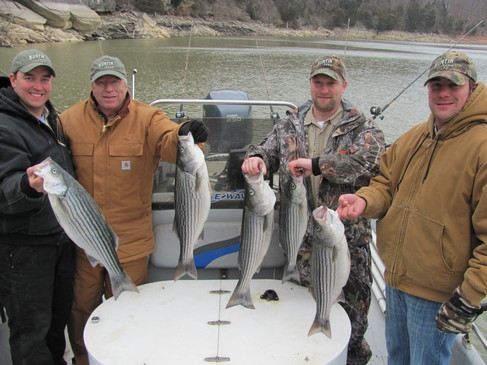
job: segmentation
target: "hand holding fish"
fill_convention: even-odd
[[[206,142],[208,135],[208,131],[206,127],[202,121],[194,119],[195,120],[190,120],[186,122],[180,127],[179,132],[179,136],[188,135],[189,132],[191,132],[193,137],[194,143],[201,143]]]
[[[367,204],[366,200],[354,194],[344,194],[339,197],[339,205],[337,209],[337,212],[341,220],[342,219],[355,219],[359,217],[363,212],[366,208]]]
[[[261,172],[265,176],[267,172],[267,168],[265,163],[263,159],[259,157],[253,156],[255,157],[250,157],[245,159],[242,164],[241,168],[244,175],[252,176],[256,176],[260,174]]]
[[[297,159],[289,162],[289,169],[292,174],[296,176],[300,176],[307,177],[312,175],[312,160],[308,158],[299,158]]]
[[[43,178],[35,174],[35,170],[39,168],[39,165],[35,165],[28,168],[27,168],[26,172],[28,180],[30,187],[40,193],[46,193],[43,186],[44,180]]]

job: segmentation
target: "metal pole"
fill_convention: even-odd
[[[137,69],[133,69],[132,74],[132,99],[135,99],[135,74],[137,73]]]

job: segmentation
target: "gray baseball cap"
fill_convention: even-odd
[[[91,82],[95,81],[99,78],[106,75],[110,75],[115,76],[122,80],[126,81],[126,73],[125,68],[121,60],[115,57],[109,56],[103,56],[93,61],[91,68]]]
[[[38,50],[34,49],[20,51],[14,58],[11,65],[11,73],[15,73],[18,71],[25,73],[29,72],[37,67],[43,66],[48,68],[52,76],[55,77],[55,72],[52,66],[52,64],[48,56],[42,52]]]

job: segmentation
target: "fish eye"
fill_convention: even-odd
[[[58,172],[56,168],[52,168],[51,172],[54,174],[57,174]]]
[[[292,183],[291,185],[291,189],[294,189],[292,190],[296,189],[296,184]]]
[[[254,195],[256,193],[252,190],[250,190],[249,193],[250,195]]]

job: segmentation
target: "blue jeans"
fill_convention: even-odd
[[[25,365],[29,364],[44,365],[64,365],[65,340],[64,331],[70,311],[73,298],[72,294],[74,267],[74,245],[70,240],[58,245],[49,245],[29,246],[0,244],[0,302],[6,309],[10,334],[10,346],[13,365]]]
[[[386,291],[387,304],[385,333],[388,355],[388,365],[449,365],[451,351],[456,335],[444,333],[437,330],[435,320],[435,316],[442,304],[411,295],[391,287],[387,286]]]

